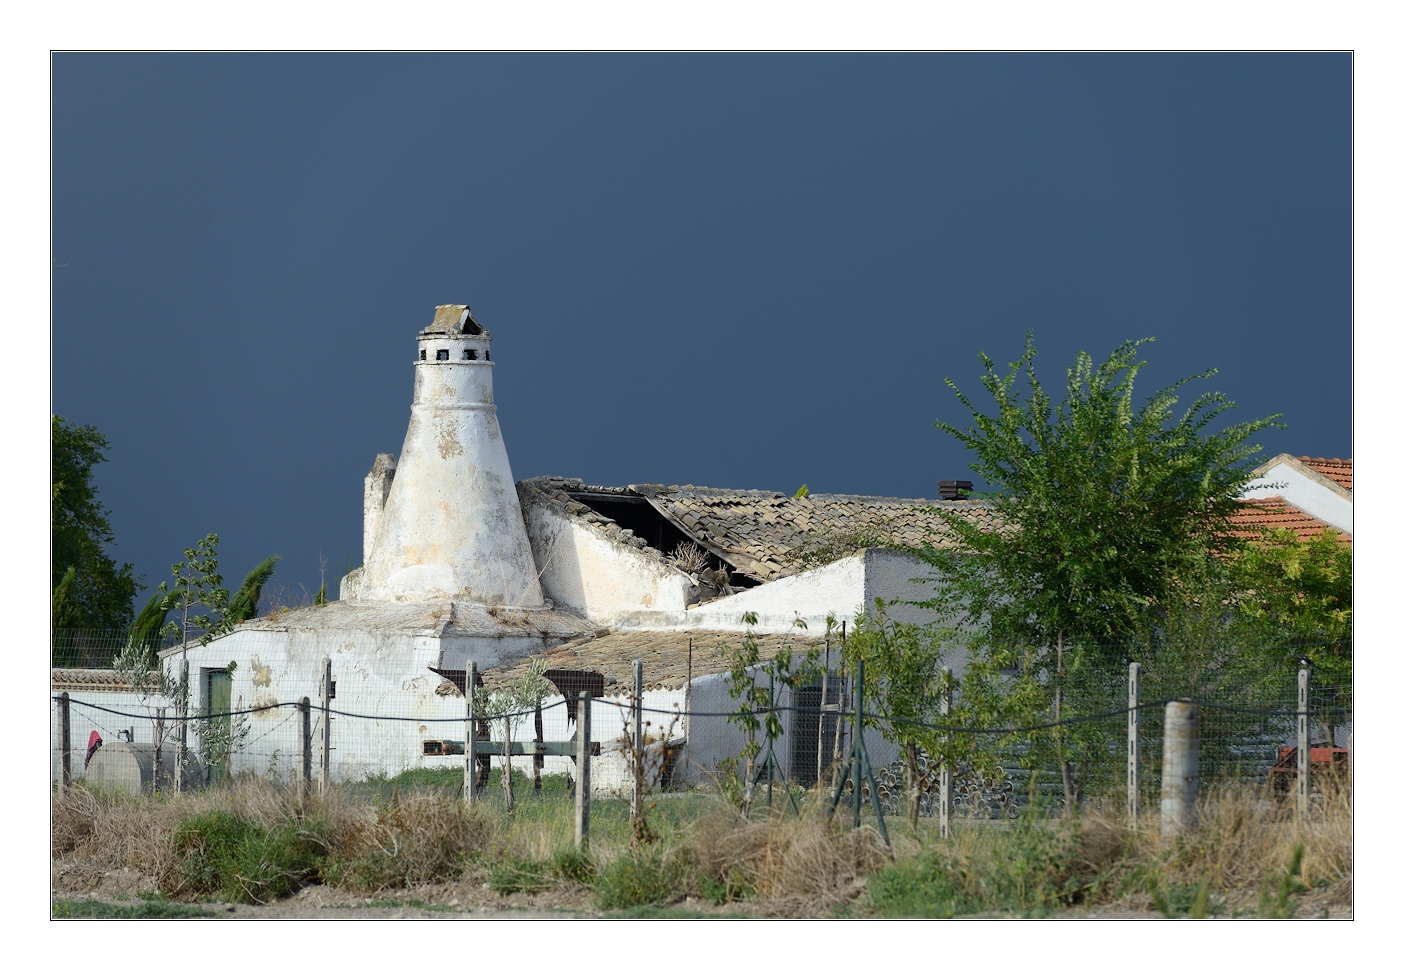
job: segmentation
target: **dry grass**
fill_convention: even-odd
[[[807,800],[805,811],[740,820],[723,798],[665,826],[646,854],[683,895],[750,900],[745,906],[770,915],[803,916],[827,913],[859,899],[869,878],[895,863],[934,860],[979,899],[999,897],[993,888],[1012,867],[1032,866],[1035,879],[1075,889],[1058,900],[1150,910],[1166,889],[1209,885],[1217,898],[1239,912],[1253,911],[1265,885],[1280,885],[1298,843],[1303,846],[1300,901],[1308,909],[1351,905],[1352,821],[1349,783],[1329,787],[1312,817],[1298,821],[1292,800],[1276,799],[1256,788],[1216,787],[1201,803],[1197,827],[1174,841],[1161,840],[1153,813],[1135,831],[1113,813],[1088,813],[1072,820],[1049,820],[1026,831],[958,824],[953,840],[940,841],[930,820],[914,835],[892,819],[892,848],[868,825],[854,832],[844,820],[826,821],[821,800]],[[366,893],[447,883],[514,860],[542,867],[574,845],[569,803],[544,802],[509,817],[481,803],[471,809],[449,795],[409,789],[376,806],[346,788],[299,804],[294,793],[250,776],[215,788],[181,795],[126,797],[75,788],[52,801],[52,858],[69,869],[94,875],[126,868],[147,876],[163,889],[183,887],[177,836],[186,820],[218,809],[268,829],[310,822],[326,846],[320,879]],[[636,854],[623,822],[597,829],[591,851],[600,869]]]
[[[1158,867],[1167,879],[1196,884],[1207,879],[1211,887],[1238,901],[1255,900],[1264,883],[1281,880],[1299,843],[1304,847],[1300,880],[1308,887],[1310,902],[1331,905],[1351,905],[1352,897],[1353,822],[1350,784],[1348,778],[1339,782],[1324,781],[1321,800],[1307,819],[1298,819],[1293,799],[1276,798],[1256,787],[1224,786],[1212,789],[1199,806],[1198,825],[1188,834],[1168,843],[1161,839],[1154,817],[1136,835],[1128,865],[1147,864]]]
[[[762,814],[749,821],[738,818],[727,804],[719,802],[717,810],[700,820],[683,841],[695,861],[698,876],[726,886],[740,889],[766,903],[765,913],[790,916],[827,911],[856,897],[862,890],[864,877],[881,869],[894,855],[870,825],[854,830],[839,822],[826,820],[825,806],[815,799],[800,816],[776,812],[768,818]],[[906,848],[899,842],[898,851]]]

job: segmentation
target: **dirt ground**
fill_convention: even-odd
[[[365,896],[323,885],[308,886],[292,896],[268,905],[204,904],[213,918],[240,919],[341,920],[594,919],[606,916],[594,907],[589,891],[576,885],[536,893],[501,896],[476,877],[455,882]],[[96,872],[71,864],[53,866],[51,896],[54,901],[87,898],[115,904],[135,904],[154,895],[156,889],[150,878],[129,869]],[[805,907],[796,903],[733,902],[719,907],[693,897],[649,916],[670,917],[833,917],[833,910]],[[1122,904],[1091,908],[1075,908],[1050,915],[1057,919],[1126,920],[1164,919],[1154,910],[1130,910]],[[1296,917],[1308,919],[1351,919],[1351,908],[1330,908],[1328,913],[1308,896],[1300,905]],[[1019,919],[1018,914],[994,913],[977,915],[975,919]],[[1255,910],[1245,901],[1240,907],[1240,917],[1251,917]]]

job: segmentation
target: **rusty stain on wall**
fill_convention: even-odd
[[[272,675],[271,666],[262,663],[259,655],[254,655],[251,660],[252,678],[254,686],[259,687],[267,687],[271,686],[271,679]]]

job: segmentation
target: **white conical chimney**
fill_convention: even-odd
[[[411,418],[390,490],[371,542],[358,595],[361,600],[408,601],[447,599],[540,608],[544,602],[493,400],[489,333],[477,323],[467,305],[438,306],[433,323],[419,335]]]

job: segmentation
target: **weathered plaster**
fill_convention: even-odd
[[[446,599],[538,608],[544,603],[506,451],[496,417],[486,333],[470,336],[433,331],[433,325],[419,337],[421,359],[415,361],[415,385],[410,421],[394,477],[360,578],[348,588],[360,598],[375,601],[421,601]]]

